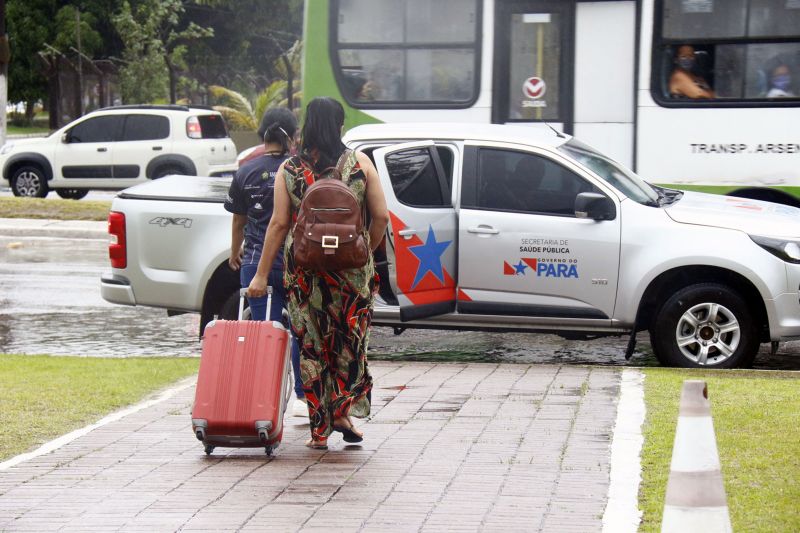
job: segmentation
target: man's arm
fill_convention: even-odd
[[[715,94],[713,90],[709,89],[704,89],[698,86],[688,73],[678,70],[671,75],[669,86],[669,90],[672,95],[683,96],[694,99],[703,98],[715,98]]]
[[[246,215],[237,214],[233,214],[231,230],[231,245],[230,256],[228,262],[231,269],[237,272],[241,266],[243,251],[242,246],[244,239],[244,229],[248,219]]]

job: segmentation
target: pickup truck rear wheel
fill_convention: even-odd
[[[240,297],[238,289],[230,295],[223,304],[218,315],[219,319],[230,320],[239,320],[238,314],[239,308],[239,299]],[[250,310],[245,299],[245,307],[241,320],[250,320]]]
[[[659,310],[651,328],[651,342],[656,356],[661,364],[668,366],[725,368],[746,367],[751,365],[757,353],[759,345],[758,329],[752,314],[743,298],[728,286],[715,283],[700,283],[683,288],[670,297]]]

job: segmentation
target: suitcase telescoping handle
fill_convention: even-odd
[[[244,304],[247,293],[248,288],[241,288],[240,291],[240,297],[238,317],[239,320],[242,320],[244,308]],[[270,321],[270,315],[272,292],[272,287],[268,285],[267,290],[267,296],[266,321]]]

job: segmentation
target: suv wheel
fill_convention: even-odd
[[[187,175],[188,174],[186,170],[180,167],[174,166],[166,166],[157,169],[154,173],[152,179],[158,179],[171,174]]]
[[[88,189],[55,189],[58,196],[64,199],[69,199],[78,200],[84,198],[88,193]]]
[[[700,283],[681,289],[667,300],[657,313],[650,331],[653,349],[660,363],[667,366],[729,368],[751,366],[759,347],[758,328],[745,301],[730,287],[714,283]]]
[[[46,179],[44,173],[39,167],[28,165],[18,168],[13,174],[10,181],[13,194],[18,197],[34,197],[43,198],[47,195],[49,191]]]

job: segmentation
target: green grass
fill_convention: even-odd
[[[46,135],[50,133],[49,127],[37,126],[16,126],[9,124],[7,126],[7,134],[10,135],[41,134]]]
[[[665,494],[677,419],[682,382],[686,379],[702,379],[707,382],[716,436],[731,518],[734,531],[800,531],[800,429],[800,374],[783,372],[723,371],[697,371],[653,368],[645,370],[645,397],[647,413],[643,430],[645,442],[642,454],[643,481],[640,490],[640,507],[644,513],[640,532],[660,531]]]
[[[21,218],[44,219],[73,220],[88,220],[103,221],[107,220],[111,205],[111,201],[72,200],[6,197],[0,199],[0,218]]]
[[[33,449],[45,442],[96,421],[109,413],[137,402],[149,394],[196,372],[199,365],[199,358],[127,358],[123,359],[74,357],[33,356],[0,354],[0,457],[0,461]]]

